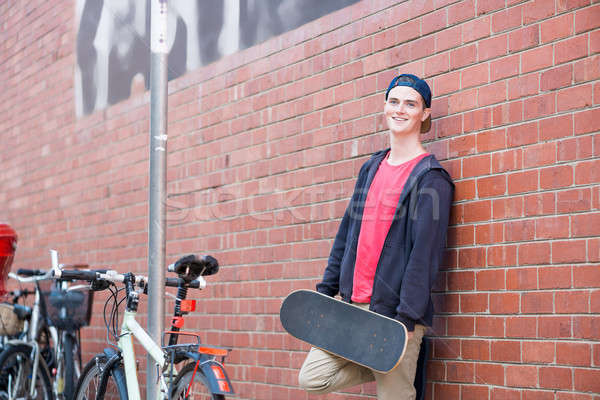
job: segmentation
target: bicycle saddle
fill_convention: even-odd
[[[195,280],[199,275],[206,276],[216,274],[219,269],[218,261],[213,257],[209,255],[198,257],[194,255],[188,255],[181,258],[173,264],[173,271],[176,272],[180,278],[187,280]]]

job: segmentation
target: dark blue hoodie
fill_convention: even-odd
[[[371,310],[403,322],[409,331],[414,330],[415,323],[432,325],[433,307],[430,295],[439,267],[440,259],[445,243],[454,186],[450,177],[433,155],[427,155],[415,166],[402,191],[390,229],[385,240],[376,270],[370,306]],[[319,292],[332,296],[339,293],[345,301],[351,302],[356,252],[365,201],[371,183],[380,164],[390,149],[375,153],[361,168],[353,195],[342,220],[331,251],[322,282],[316,285]]]

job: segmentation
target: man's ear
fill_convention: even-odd
[[[431,114],[431,108],[425,108],[423,114],[422,118],[421,119],[423,123]]]

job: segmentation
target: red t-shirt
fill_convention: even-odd
[[[359,303],[370,303],[375,273],[384,243],[392,222],[402,190],[411,172],[418,162],[428,154],[422,154],[411,160],[399,165],[390,165],[388,161],[389,153],[379,166],[368,192],[365,204],[357,247],[357,253],[354,273],[352,301]]]

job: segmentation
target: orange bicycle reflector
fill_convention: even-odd
[[[191,312],[195,311],[196,307],[196,301],[194,300],[182,300],[180,304],[180,310],[183,312]]]
[[[218,386],[220,391],[229,393],[232,392],[232,391],[228,383],[224,373],[221,367],[217,365],[211,365],[211,368],[214,374],[217,379]]]
[[[173,317],[172,320],[172,326],[173,326],[180,329],[181,328],[182,328],[184,324],[184,320],[183,317]]]
[[[210,347],[199,347],[198,350],[199,353],[217,356],[227,356],[228,352],[228,351],[229,350],[225,349]],[[214,365],[213,368],[214,370]]]

